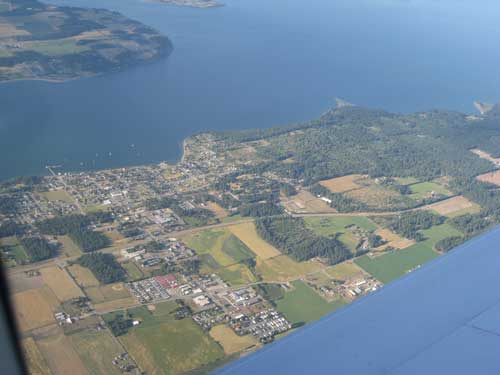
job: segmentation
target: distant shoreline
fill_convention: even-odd
[[[202,9],[221,7],[225,6],[225,4],[221,2],[213,0],[145,0],[145,2],[153,3],[157,3],[176,6],[182,7],[186,7]]]

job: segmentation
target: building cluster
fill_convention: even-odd
[[[319,288],[319,292],[324,294],[328,296],[339,296],[339,295],[348,300],[352,300],[369,293],[375,291],[383,285],[379,281],[372,277],[365,276],[367,277],[360,277],[341,282],[333,280],[331,286],[323,286]]]
[[[268,342],[272,340],[275,335],[285,332],[292,328],[290,322],[280,313],[273,308],[269,308],[252,315],[248,315],[241,313],[231,318],[230,325],[232,327],[236,334],[241,335],[251,334],[262,342]]]
[[[129,290],[137,299],[141,303],[149,303],[156,302],[169,299],[171,297],[164,285],[157,279],[162,277],[158,276],[126,284]]]

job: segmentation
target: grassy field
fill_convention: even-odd
[[[69,236],[58,236],[57,239],[61,244],[62,246],[62,252],[68,257],[74,257],[82,255],[82,253],[80,249],[73,241]]]
[[[57,190],[53,191],[41,192],[40,195],[50,201],[62,201],[68,203],[75,203],[74,199],[64,190]]]
[[[76,352],[69,338],[63,334],[62,329],[58,327],[56,333],[49,335],[51,336],[46,336],[36,341],[41,352],[44,356],[53,374],[89,375],[94,375],[89,373],[82,361]]]
[[[386,228],[379,228],[375,233],[384,239],[386,243],[374,250],[379,251],[386,249],[389,246],[397,249],[401,249],[406,248],[416,243],[414,240],[407,239],[402,237],[397,234]]]
[[[229,283],[230,285],[235,286],[256,282],[258,280],[255,276],[247,266],[240,264],[233,265],[218,269],[216,272],[221,276],[223,280]]]
[[[340,300],[330,303],[327,302],[323,299],[307,285],[301,281],[293,281],[294,290],[286,293],[283,299],[276,301],[277,309],[284,314],[287,319],[293,324],[303,322],[305,323],[316,320],[342,306],[344,302]]]
[[[14,294],[13,299],[13,303],[18,327],[21,331],[25,331],[44,326],[55,322],[53,314],[59,304],[57,298],[47,286],[37,289],[33,289]]]
[[[35,51],[45,55],[52,56],[58,56],[70,54],[75,54],[83,52],[89,49],[84,45],[77,45],[78,40],[73,38],[67,38],[65,39],[50,40],[40,41],[26,42],[25,45],[27,49]]]
[[[262,239],[260,237],[257,233],[254,223],[250,222],[251,223],[246,223],[234,225],[229,227],[229,230],[235,235],[254,253],[263,260],[275,257],[281,255],[280,251]]]
[[[377,225],[369,219],[365,217],[353,216],[346,216],[344,217],[313,217],[305,219],[306,225],[309,228],[319,235],[329,237],[339,235],[338,239],[346,245],[350,250],[354,252],[361,239],[355,235],[354,231],[360,229],[370,232],[377,229]]]
[[[140,268],[139,268],[135,262],[129,261],[130,262],[121,263],[121,266],[126,270],[128,277],[128,281],[133,281],[141,279],[145,276],[144,275]]]
[[[339,280],[345,280],[363,275],[363,270],[359,266],[354,263],[350,262],[344,262],[327,268],[326,272],[331,278]]]
[[[42,268],[40,271],[44,281],[52,290],[58,299],[62,302],[71,299],[71,298],[82,297],[84,296],[80,289],[70,277],[65,270],[61,269],[56,266],[52,267]]]
[[[223,347],[226,354],[231,354],[235,353],[240,352],[248,348],[253,347],[259,344],[257,340],[253,336],[249,335],[241,336],[236,335],[232,329],[225,325],[219,325],[214,327],[210,331],[210,336],[216,341]]]
[[[351,190],[356,189],[362,187],[356,181],[365,177],[365,176],[361,175],[349,175],[341,177],[329,179],[329,180],[320,181],[320,185],[325,187],[334,193],[342,193]]]
[[[119,282],[121,283],[116,283],[107,285],[85,288],[85,292],[92,302],[96,304],[122,299],[128,298],[132,297],[130,293],[123,283]]]
[[[408,185],[412,193],[410,196],[414,199],[420,200],[428,196],[433,192],[438,194],[448,196],[453,194],[443,186],[433,182],[424,182]]]
[[[138,363],[142,370],[151,375],[170,375],[181,374],[222,359],[225,355],[223,349],[207,334],[202,331],[200,327],[189,318],[181,320],[164,320],[156,318],[144,322],[137,327],[130,330],[126,335],[120,336],[120,340]]]
[[[456,196],[433,204],[427,207],[432,210],[441,215],[449,217],[455,217],[463,215],[468,213],[473,214],[480,212],[481,207],[475,203],[471,202],[466,198],[462,196]]]
[[[24,354],[24,356],[28,370],[31,375],[51,375],[51,371],[47,364],[36,343],[30,336],[29,338],[22,340],[22,347]]]
[[[389,209],[404,209],[414,205],[413,197],[405,196],[394,190],[377,184],[374,184],[369,186],[347,192],[346,196],[358,201],[362,202],[371,209],[375,210],[386,211]]]
[[[117,375],[121,374],[118,368],[112,365],[111,361],[119,354],[120,354],[124,351],[107,330],[100,331],[90,330],[85,330],[69,335],[68,337],[77,353],[79,355],[85,366],[92,375]]]
[[[237,262],[240,262],[255,257],[255,255],[239,238],[232,234],[230,234],[224,241],[221,248],[224,253],[229,256]]]
[[[75,264],[68,267],[68,270],[80,286],[84,288],[97,286],[100,284],[93,274],[88,268]]]
[[[282,255],[274,258],[265,260],[257,259],[256,271],[261,277],[263,281],[269,281],[273,282],[278,281],[287,281],[295,279],[307,274],[320,270],[325,267],[318,263],[310,261],[306,262],[297,262],[285,255]]]
[[[419,182],[419,180],[413,177],[397,177],[399,178],[395,178],[396,182],[401,185],[411,185],[415,184]]]

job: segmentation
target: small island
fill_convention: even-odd
[[[62,7],[42,4],[36,0],[0,0],[0,81],[24,79],[36,79],[59,81],[91,76],[118,70],[138,64],[155,60],[168,55],[173,50],[170,40],[153,29],[116,12],[102,9],[88,9],[73,7]]]

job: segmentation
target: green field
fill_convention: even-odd
[[[209,274],[216,272],[227,282],[232,285],[241,285],[247,283],[256,281],[256,277],[247,266],[241,263],[242,261],[256,257],[255,255],[245,244],[229,231],[224,230],[206,230],[189,237],[185,239],[187,245],[196,250],[202,262],[202,272]]]
[[[127,281],[133,281],[143,279],[144,275],[140,269],[136,264],[135,262],[126,262],[121,264],[122,267],[126,270],[128,277],[127,276]]]
[[[65,39],[50,40],[27,42],[26,44],[26,48],[45,55],[54,56],[59,56],[63,55],[81,53],[90,49],[85,45],[81,45],[77,44],[78,40],[76,39],[69,38]]]
[[[91,374],[96,375],[121,374],[118,368],[112,365],[112,361],[114,357],[122,353],[123,351],[119,345],[107,330],[99,331],[90,329],[86,330],[82,330],[68,336],[78,354]]]
[[[9,258],[9,261],[6,262],[6,266],[11,267],[15,266],[19,264],[24,264],[29,262],[29,258],[23,246],[19,242],[16,237],[7,237],[0,240],[0,251],[5,254],[5,256]]]
[[[434,247],[437,242],[445,238],[455,236],[460,236],[464,235],[450,225],[446,223],[441,225],[435,226],[420,232],[425,235],[425,240],[403,250],[397,250],[387,254],[372,259],[366,255],[355,260],[355,263],[371,274],[379,280],[385,283],[389,282],[415,268],[439,256],[437,252],[434,251]]]
[[[419,182],[419,180],[413,177],[399,177],[395,179],[399,185],[410,185],[415,184]]]
[[[302,322],[307,323],[318,319],[344,305],[342,300],[335,301],[331,303],[327,302],[302,281],[294,281],[292,284],[295,290],[285,293],[284,297],[276,302],[277,309],[293,324]]]
[[[359,242],[359,238],[355,235],[353,231],[358,228],[370,232],[377,229],[377,225],[367,218],[358,216],[344,216],[340,217],[316,217],[306,218],[305,221],[307,227],[319,235],[327,237],[334,236],[340,233],[338,239],[348,247],[352,251],[354,252]]]
[[[408,185],[412,193],[409,197],[416,199],[422,199],[426,197],[429,193],[434,192],[438,194],[448,196],[452,195],[452,192],[451,192],[441,185],[431,182],[416,183],[418,184]]]
[[[225,355],[223,349],[190,318],[179,320],[169,320],[161,318],[150,318],[136,327],[131,329],[126,335],[120,336],[120,340],[138,363],[142,370],[149,374],[163,374],[170,375],[181,374],[223,359]]]

